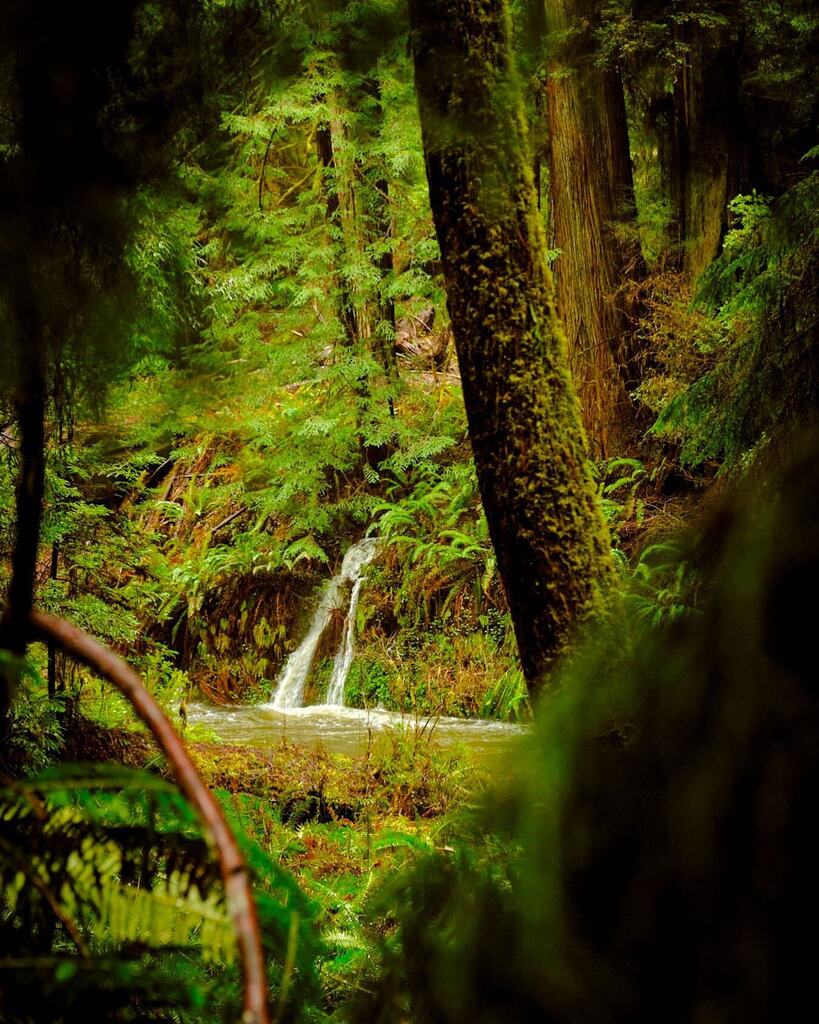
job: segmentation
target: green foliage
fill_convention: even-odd
[[[627,527],[640,527],[643,521],[645,508],[643,499],[638,495],[641,485],[645,484],[651,475],[639,459],[626,457],[622,457],[608,460],[595,468],[598,479],[598,495],[601,508],[613,542],[613,551],[618,567],[623,568],[626,564],[626,558],[621,549],[621,531]]]
[[[484,699],[481,709],[482,716],[489,718],[495,718],[505,721],[517,721],[527,719],[531,712],[529,704],[529,694],[521,670],[517,668],[512,668],[503,673],[487,693]]]
[[[159,1013],[177,1005],[186,1020],[216,994],[201,966],[197,977],[183,951],[196,949],[205,961],[233,957],[233,937],[223,907],[215,868],[204,843],[196,837],[195,823],[185,803],[168,784],[122,769],[77,766],[6,784],[0,794],[0,880],[5,950],[0,966],[4,976],[3,997],[9,1020],[59,1019],[61,1013],[77,1014],[99,999],[103,1019],[114,1019],[115,1014],[137,1012],[145,997]],[[172,983],[166,970],[151,978],[155,957],[147,950],[168,948],[170,958],[184,965],[184,985]],[[230,1012],[217,997],[214,1009],[219,1018]],[[99,954],[102,960],[91,962],[91,952]],[[12,982],[10,970],[20,971]]]
[[[389,544],[394,553],[391,558],[404,568],[396,594],[395,613],[400,624],[412,626],[438,618],[445,620],[469,614],[474,622],[484,610],[497,606],[499,584],[494,553],[489,540],[488,529],[480,504],[474,466],[469,462],[459,462],[442,470],[423,467],[408,477],[396,480],[389,489],[394,498],[376,505],[373,511],[377,518],[375,529]]]
[[[17,63],[0,57],[0,198],[13,215],[0,233],[5,265],[0,325],[16,343],[0,355],[0,587],[8,583],[19,459],[12,386],[27,334],[25,288],[35,282],[46,341],[48,446],[37,600],[124,654],[180,723],[193,687],[220,701],[262,698],[303,631],[309,608],[351,540],[374,534],[383,542],[360,601],[348,702],[405,711],[404,725],[371,744],[362,765],[321,759],[302,777],[291,747],[282,784],[244,748],[196,750],[209,779],[259,794],[218,793],[254,873],[276,1020],[557,1019],[565,997],[570,1021],[617,1014],[635,964],[648,964],[637,994],[666,979],[642,946],[627,962],[617,959],[643,921],[634,889],[616,889],[658,821],[678,843],[648,863],[656,879],[682,848],[709,857],[726,844],[707,812],[710,772],[755,715],[789,712],[805,604],[787,603],[800,634],[783,636],[752,567],[776,549],[771,539],[711,580],[677,540],[644,532],[674,458],[691,468],[746,467],[816,409],[819,203],[815,137],[817,13],[800,1],[602,3],[597,58],[626,79],[640,241],[651,275],[638,286],[648,370],[637,396],[657,419],[641,449],[598,467],[598,493],[621,572],[628,623],[603,651],[571,666],[563,692],[544,704],[541,736],[529,749],[530,769],[469,824],[447,819],[477,788],[470,762],[434,746],[438,713],[527,720],[532,716],[469,449],[459,378],[446,360],[384,362],[399,321],[431,308],[445,320],[439,251],[432,227],[403,6],[392,3],[126,3],[91,26],[88,13],[49,4],[26,13],[37,83],[81,81],[100,107],[65,104],[74,133],[46,116],[32,127],[47,160],[31,160]],[[109,725],[133,722],[130,707],[60,656],[53,660],[58,694],[45,697],[46,650],[35,645],[27,661],[10,666],[19,679],[2,768],[27,777],[0,781],[0,1018],[13,1024],[50,1020],[234,1021],[240,992],[233,940],[215,867],[189,808],[162,779],[117,768],[55,767],[78,705]],[[669,183],[660,179],[657,114],[685,73],[691,29],[725,31],[738,50],[740,82],[772,193],[736,196],[722,254],[699,283],[693,304],[673,269]],[[680,774],[676,712],[696,736],[726,728],[732,735]],[[613,956],[582,928],[614,903],[628,913]],[[520,55],[534,68],[541,58],[536,11],[515,8]],[[633,778],[609,749],[630,745],[633,725],[643,726],[634,748],[649,768]],[[782,821],[782,753],[758,806],[778,805],[769,828]],[[582,873],[624,821],[629,834],[590,878]],[[119,13],[133,12],[129,47],[106,50]],[[70,68],[52,66],[54,30],[66,32]],[[731,714],[711,716],[706,682],[730,698]],[[675,891],[649,887],[647,918]],[[330,133],[332,164],[316,152],[320,133]],[[762,948],[741,934],[719,948]],[[351,305],[359,328],[351,340],[343,319]],[[714,1001],[690,1017],[721,1014]],[[793,595],[815,572],[788,581]],[[753,885],[777,874],[763,863]],[[772,662],[776,686],[758,676]],[[671,965],[690,966],[683,948]]]
[[[345,690],[345,702],[351,707],[393,707],[395,702],[391,685],[389,667],[377,658],[369,657],[359,655],[351,666]]]
[[[678,542],[672,540],[648,545],[641,550],[639,557],[630,574],[629,586],[625,596],[626,603],[633,611],[635,621],[646,621],[658,626],[694,612],[696,605],[696,575],[687,561]]]
[[[704,355],[707,367],[663,408],[653,430],[658,435],[680,441],[682,462],[696,466],[708,460],[719,460],[729,467],[755,457],[769,442],[805,420],[815,403],[819,379],[817,368],[815,308],[819,285],[816,271],[819,248],[819,175],[813,173],[774,202],[759,195],[739,197],[731,204],[736,224],[726,238],[723,252],[703,278],[697,300],[713,325]]]
[[[639,623],[600,637],[567,669],[562,690],[544,699],[535,733],[518,763],[447,847],[422,854],[406,873],[387,883],[370,908],[371,928],[397,923],[379,942],[382,969],[376,983],[353,1004],[353,1020],[387,1021],[399,1018],[460,1022],[511,1020],[645,1019],[668,1016],[690,1019],[711,1010],[761,1021],[806,998],[813,984],[810,975],[792,971],[792,957],[801,956],[802,926],[810,921],[816,884],[805,846],[812,832],[812,809],[803,796],[816,785],[818,720],[811,631],[805,628],[804,593],[797,581],[812,578],[818,550],[816,439],[760,496],[757,484],[735,489],[686,555],[705,583],[697,614]],[[757,952],[752,962],[736,956],[736,943],[750,943]],[[760,815],[771,792],[777,793],[775,813]],[[726,969],[738,980],[725,989]],[[670,570],[674,559],[666,549],[664,565]]]
[[[15,673],[17,684],[10,725],[2,760],[10,765],[25,765],[35,772],[44,769],[50,764],[61,748],[63,739],[62,702],[60,698],[48,698],[36,667],[31,657],[26,657],[23,662],[21,669]],[[12,659],[7,651],[0,651],[0,665]]]
[[[199,833],[198,822],[175,788],[157,777],[117,767],[65,766],[5,785],[0,794],[0,922],[7,952],[0,960],[6,1021],[74,1018],[95,999],[100,1001],[98,1019],[132,1019],[151,1006],[151,1019],[194,1021],[236,1019],[238,994],[233,930],[225,909],[218,869]],[[289,876],[252,839],[243,837],[243,850],[257,881],[256,898],[281,1019],[300,1019],[301,1006],[316,995],[315,963],[320,949],[312,924],[316,911]],[[230,801],[226,806],[236,826],[242,823]]]

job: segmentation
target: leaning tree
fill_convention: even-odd
[[[504,0],[410,0],[411,37],[431,205],[443,263],[448,302],[462,378],[466,411],[483,503],[512,617],[528,687],[538,690],[558,657],[567,649],[577,624],[598,608],[612,571],[608,540],[585,455],[585,442],[577,399],[570,377],[565,336],[557,317],[552,280],[545,261],[546,246],[538,213],[521,95],[514,71],[508,11]]]

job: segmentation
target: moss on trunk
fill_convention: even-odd
[[[556,315],[553,284],[545,262],[545,243],[538,214],[525,124],[512,64],[507,10],[503,0],[411,0],[412,43],[431,203],[441,253],[471,437],[483,503],[513,619],[524,671],[530,688],[537,689],[570,642],[575,626],[597,608],[612,569],[608,541],[585,456],[585,444],[577,400],[570,378],[565,338]]]

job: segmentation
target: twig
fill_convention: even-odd
[[[114,653],[68,622],[34,610],[30,617],[32,632],[37,639],[52,643],[111,682],[131,704],[138,716],[148,728],[171,766],[180,789],[196,811],[218,857],[229,912],[233,920],[244,978],[244,995],[242,1024],[269,1024],[265,965],[258,919],[246,866],[236,841],[216,800],[203,781],[170,721],[134,671]]]
[[[294,192],[308,181],[316,172],[311,168],[305,176],[294,184],[277,198],[277,205],[281,206],[284,201]]]
[[[271,147],[276,134],[275,128],[267,144],[260,173],[258,195],[258,201],[259,211],[263,213],[263,207],[262,198],[266,167]]]
[[[240,508],[224,518],[211,530],[211,534],[214,534],[227,525],[240,515],[244,510],[244,508]]]

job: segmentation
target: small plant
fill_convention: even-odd
[[[506,671],[486,694],[481,709],[482,716],[507,721],[519,721],[527,719],[531,716],[531,708],[528,690],[521,670],[516,667]]]
[[[631,573],[630,585],[626,592],[626,600],[637,620],[643,620],[654,626],[691,614],[694,610],[694,573],[689,563],[684,559],[681,547],[676,541],[666,541],[649,545],[641,551],[639,558]]]
[[[9,765],[24,766],[34,771],[41,771],[51,764],[62,748],[63,734],[64,697],[61,693],[53,698],[48,697],[45,683],[32,659],[27,657],[16,673],[17,687],[6,748],[0,756]],[[12,657],[8,652],[0,651],[0,666]]]

